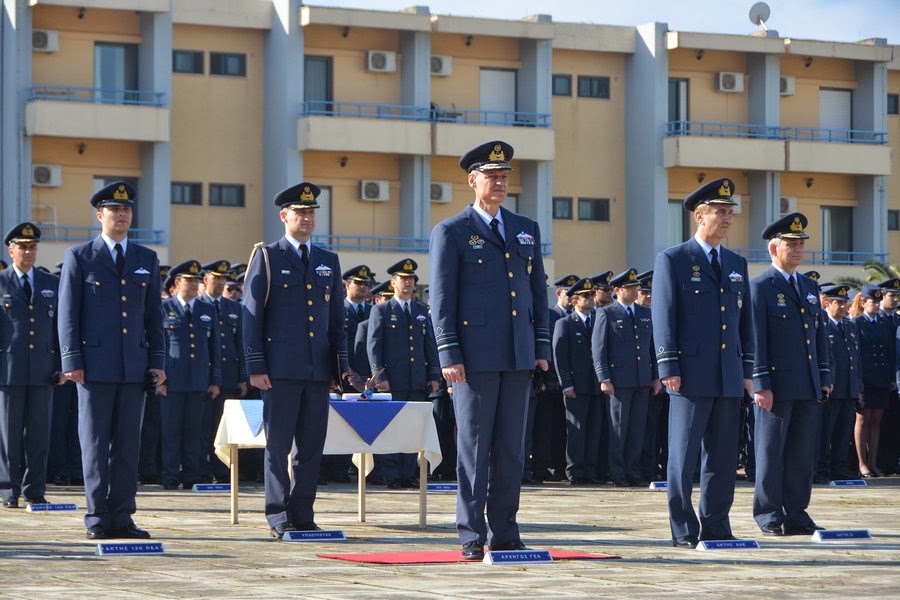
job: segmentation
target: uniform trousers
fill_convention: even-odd
[[[267,520],[271,527],[288,521],[294,524],[310,523],[314,520],[313,504],[315,500],[318,480],[327,428],[329,405],[328,381],[314,381],[272,380],[272,389],[260,392],[264,403],[264,423],[267,439],[264,462],[265,478],[265,512]],[[288,472],[288,456],[293,470],[293,487]],[[293,445],[297,453],[291,456]]]
[[[142,382],[129,383],[88,382],[78,385],[79,415],[79,435],[81,442],[87,512],[84,519],[87,528],[98,525],[108,530],[125,529],[134,523],[131,516],[136,510],[135,496],[137,489],[141,426],[144,404],[144,386]]]
[[[163,483],[182,483],[187,487],[201,481],[204,434],[202,427],[202,416],[208,399],[205,391],[194,392],[169,392],[168,395],[159,397],[161,423]]]
[[[50,435],[53,388],[49,385],[39,386],[0,386],[0,493],[4,500],[24,494],[26,498],[37,498],[45,496],[46,474]]]
[[[669,391],[669,440],[667,478],[669,515],[673,538],[689,536],[699,537],[701,532],[710,539],[721,539],[731,534],[729,512],[733,502],[737,459],[740,397],[688,397]],[[700,459],[700,489],[699,520],[694,510],[691,498],[695,470]]]
[[[667,418],[668,395],[663,391],[655,395],[650,391],[649,400],[643,447],[640,458],[642,478],[653,481],[657,478],[659,465],[666,465],[666,446],[665,442],[667,433],[666,421],[663,420],[664,410]]]
[[[603,394],[576,394],[576,398],[563,397],[566,413],[566,456],[567,462],[566,473],[569,480],[591,480],[596,477],[598,452],[602,436],[603,414],[606,409],[606,404]]]
[[[821,476],[825,477],[840,478],[849,477],[854,478],[856,469],[850,470],[848,460],[850,445],[855,419],[856,398],[842,399],[831,397],[821,406],[821,417],[822,425],[817,472]]]
[[[160,401],[161,396],[153,392],[145,393],[145,406],[141,434],[141,442],[139,464],[139,476],[142,484],[159,483],[162,471],[161,439],[162,431]]]
[[[78,429],[77,388],[74,382],[70,381],[64,384],[53,387],[53,402],[47,476],[51,481],[55,479],[61,483],[72,482],[80,482],[82,478],[81,451],[78,435]]]
[[[375,462],[380,465],[385,483],[410,481],[417,477],[417,453],[393,453],[389,454],[376,455]],[[424,390],[417,391],[406,390],[391,390],[392,398],[401,401],[423,401],[427,399],[427,394]]]
[[[649,387],[617,387],[615,396],[609,396],[609,468],[610,478],[614,481],[637,481],[642,479],[640,459],[647,422],[647,416],[649,401]]]
[[[516,370],[512,371],[466,373],[467,382],[453,384],[453,400],[457,425],[457,531],[462,544],[475,541],[495,545],[519,540],[519,529],[516,521],[524,462],[524,437],[528,406],[531,370]],[[485,508],[487,513],[487,525],[485,521]]]
[[[761,526],[772,523],[782,523],[786,527],[805,527],[813,523],[806,511],[811,495],[820,406],[816,400],[785,400],[775,397],[771,412],[754,405],[756,423],[755,434],[756,478],[753,506],[754,520]]]

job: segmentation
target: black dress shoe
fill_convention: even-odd
[[[285,532],[292,531],[296,531],[296,528],[291,522],[287,521],[285,522],[279,523],[272,527],[270,531],[272,537],[277,540],[281,540]]]
[[[409,478],[402,481],[402,489],[419,489],[420,486],[418,478]]]
[[[314,522],[310,521],[303,523],[298,524],[293,528],[298,531],[319,531],[322,529]]]
[[[151,537],[149,532],[138,527],[133,523],[126,527],[113,531],[113,537],[132,539],[150,539]]]
[[[169,480],[170,481],[165,481],[163,484],[163,488],[166,490],[177,490],[178,486],[179,485],[177,481],[173,481]]]
[[[32,498],[26,498],[26,505],[35,504],[50,504],[46,498],[42,496]]]
[[[730,534],[722,534],[718,535],[714,534],[707,534],[703,533],[699,538],[699,541],[733,541],[739,539],[734,536]]]
[[[691,549],[696,548],[699,542],[698,538],[695,536],[690,535],[686,536],[673,538],[672,543],[674,547],[691,548]]]
[[[99,525],[93,525],[88,527],[86,531],[86,538],[92,540],[105,539],[109,539],[113,537],[103,526]]]
[[[629,482],[628,484],[627,480],[621,479],[614,479],[613,482],[613,486],[616,487],[629,487]]]
[[[3,506],[6,508],[19,508],[19,496],[12,496],[3,502]]]
[[[535,486],[543,485],[543,481],[535,479],[531,477],[522,477],[522,485]]]
[[[484,547],[482,542],[478,541],[471,541],[473,542],[468,542],[462,545],[462,549],[461,556],[463,560],[482,560],[484,557]]]
[[[765,524],[760,527],[762,533],[766,535],[777,536],[781,536],[785,535],[784,529],[781,523],[775,522],[770,522]]]
[[[816,531],[825,529],[813,523],[805,525],[797,526],[784,526],[784,535],[788,536],[799,535],[813,535]]]
[[[508,542],[495,544],[490,547],[490,551],[519,551],[528,550],[521,540],[514,540]]]
[[[394,490],[398,490],[403,488],[403,482],[398,480],[393,480],[386,483],[386,488]]]

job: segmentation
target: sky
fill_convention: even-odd
[[[550,14],[555,22],[572,22],[608,25],[638,25],[655,21],[667,23],[670,30],[716,33],[749,34],[760,28],[751,23],[748,15],[755,0],[304,0],[305,4],[314,5],[396,11],[415,5],[428,6],[432,14],[507,19],[517,19],[536,14]],[[778,31],[780,37],[847,42],[854,42],[872,37],[887,38],[889,44],[900,44],[900,0],[769,0],[770,14],[767,27]]]

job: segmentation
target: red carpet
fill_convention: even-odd
[[[438,551],[422,552],[369,553],[361,554],[316,554],[321,558],[332,559],[363,563],[388,564],[423,564],[469,562],[481,562],[479,561],[462,561],[459,551]],[[589,553],[549,549],[550,555],[555,560],[595,560],[620,558],[619,556],[599,553]]]

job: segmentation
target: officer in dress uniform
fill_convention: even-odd
[[[199,301],[212,305],[218,322],[221,360],[221,393],[207,402],[203,417],[204,447],[204,472],[207,479],[211,477],[220,482],[227,482],[229,477],[228,470],[223,463],[216,458],[214,452],[214,439],[224,408],[225,399],[242,398],[247,395],[247,377],[243,357],[242,323],[241,319],[242,309],[240,304],[223,296],[225,285],[231,266],[229,261],[222,259],[203,265],[204,292],[197,297]]]
[[[894,474],[900,472],[900,435],[896,435],[900,428],[900,397],[895,393],[890,393],[881,421],[876,471],[884,475]],[[897,312],[900,301],[900,279],[892,278],[879,284],[883,294],[880,317],[884,319],[885,323],[894,327],[895,333],[900,323],[900,316]]]
[[[162,303],[163,324],[166,336],[166,365],[167,381],[160,389],[160,410],[162,427],[163,487],[169,490],[177,489],[179,481],[184,489],[191,489],[194,484],[202,481],[204,474],[207,436],[203,429],[203,414],[207,411],[209,399],[219,397],[221,390],[221,348],[218,318],[213,305],[198,300],[198,285],[202,267],[197,260],[188,260],[172,268],[169,275],[175,279],[175,294]]]
[[[369,318],[358,324],[353,346],[354,363],[360,368],[359,372],[368,374],[372,372],[367,349]],[[380,284],[375,285],[371,290],[374,306],[389,301],[394,295],[394,289],[389,280]],[[371,315],[371,306],[368,314]]]
[[[132,221],[137,192],[127,182],[114,182],[93,194],[90,200],[101,226],[101,234],[92,241],[69,248],[65,254],[59,289],[59,333],[62,367],[66,377],[78,384],[79,436],[82,441],[82,457],[87,505],[85,520],[89,540],[115,537],[149,538],[150,534],[134,524],[141,423],[144,405],[144,387],[147,380],[159,385],[165,383],[165,344],[162,323],[159,263],[155,252],[129,240],[127,234]]]
[[[755,424],[754,435],[756,474],[753,515],[762,532],[767,535],[810,535],[819,529],[807,512],[812,487],[821,398],[832,390],[827,332],[822,319],[817,284],[796,272],[804,257],[807,219],[802,213],[791,213],[768,226],[763,232],[772,261],[771,268],[751,281],[751,292],[756,332],[756,347],[753,380]]]
[[[858,330],[853,320],[847,318],[849,299],[849,286],[844,285],[823,286],[821,290],[826,299],[825,307],[827,315],[825,325],[832,359],[831,366],[834,387],[823,407],[823,413],[817,477],[823,483],[831,478],[842,479],[854,479],[857,471],[849,469],[848,458],[856,407],[862,390],[862,377]]]
[[[594,310],[595,312],[604,307],[609,305],[614,301],[610,284],[611,279],[614,275],[612,270],[596,274],[590,277],[594,287]]]
[[[597,313],[597,321],[593,332],[592,343],[595,373],[604,394],[608,395],[609,427],[609,466],[610,476],[616,486],[640,486],[646,483],[641,470],[640,458],[643,447],[650,393],[658,393],[661,388],[653,348],[651,310],[636,303],[640,283],[635,269],[630,268],[610,280],[618,300]]]
[[[320,529],[314,521],[313,509],[327,426],[330,381],[349,371],[344,323],[344,293],[338,256],[309,242],[315,226],[315,211],[320,188],[305,181],[279,192],[274,199],[286,234],[276,242],[259,247],[247,269],[243,310],[243,333],[247,371],[252,385],[261,391],[264,404],[264,424],[267,437],[265,460],[265,513],[273,538],[281,539],[285,531]],[[293,466],[293,485],[288,473],[286,460],[294,444],[297,452],[290,461]],[[341,373],[334,373],[335,363]]]
[[[590,279],[584,278],[579,280],[567,290],[567,295],[571,300],[573,307],[572,313],[556,321],[553,336],[553,355],[566,413],[566,473],[569,483],[574,486],[596,483],[597,458],[601,436],[602,414],[606,409],[597,379],[594,374],[591,350],[591,332],[593,328],[593,286]]]
[[[734,494],[740,402],[745,391],[750,392],[753,360],[753,332],[746,259],[720,245],[729,233],[732,222],[734,183],[728,178],[711,181],[687,196],[683,204],[692,215],[698,229],[693,238],[659,253],[655,260],[652,302],[653,327],[659,374],[670,395],[669,418],[668,502],[673,543],[677,547],[695,548],[699,540],[732,539],[729,516]],[[699,522],[691,501],[694,474],[701,453],[701,485]]]
[[[568,294],[568,289],[575,285],[580,279],[579,275],[570,274],[559,278],[553,283],[556,288],[555,293],[557,301],[550,309],[556,314],[556,318],[563,318],[572,312],[571,299]]]
[[[56,324],[56,313],[58,305],[58,279],[34,267],[41,231],[36,225],[26,222],[13,227],[4,238],[13,267],[0,271],[0,299],[2,306],[0,317],[0,493],[5,508],[19,508],[19,497],[24,494],[27,504],[48,502],[45,498],[53,393],[53,386],[64,381],[60,370]]]
[[[432,317],[444,379],[452,386],[458,434],[458,462],[457,527],[464,559],[481,560],[485,543],[498,550],[523,549],[516,520],[524,461],[523,450],[531,377],[535,366],[546,372],[550,353],[547,298],[539,227],[534,221],[501,207],[507,195],[513,148],[505,142],[496,141],[478,146],[461,157],[460,165],[467,173],[467,181],[476,198],[464,211],[434,226],[430,241]]]
[[[367,349],[372,379],[379,391],[391,392],[393,399],[411,401],[427,401],[430,394],[439,389],[440,368],[434,336],[428,313],[428,307],[412,298],[418,276],[415,272],[418,266],[412,258],[406,258],[388,268],[395,294],[393,298],[372,308],[368,328]],[[416,477],[416,453],[377,455],[385,483],[389,489],[417,488],[419,483]]]

